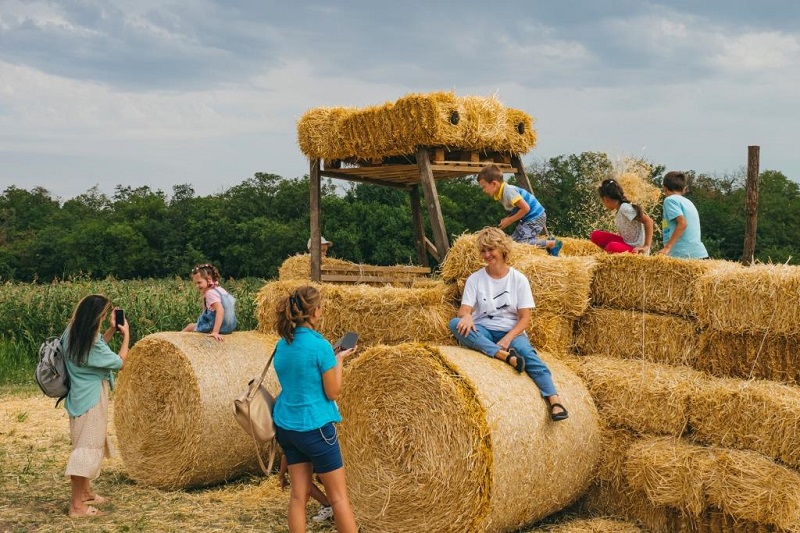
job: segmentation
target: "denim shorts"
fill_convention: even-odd
[[[308,431],[298,431],[288,430],[276,425],[276,437],[286,457],[288,465],[303,463],[312,463],[314,472],[321,475],[342,468],[343,464],[336,428],[333,423],[329,423],[317,429]]]

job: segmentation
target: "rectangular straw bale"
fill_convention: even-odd
[[[698,320],[705,328],[732,333],[765,333],[785,335],[800,335],[800,267],[789,265],[777,265],[767,264],[720,272],[712,276],[705,276],[700,279],[695,290],[695,305]]]
[[[587,239],[568,237],[559,237],[557,238],[562,241],[563,245],[560,254],[567,256],[589,256],[596,255],[602,252],[605,253],[594,243]]]
[[[603,419],[613,427],[620,427],[643,433],[679,436],[688,428],[690,399],[695,388],[704,381],[702,374],[689,368],[657,364],[641,360],[624,360],[611,357],[589,356],[578,358],[574,369],[585,381]]]
[[[662,506],[654,506],[643,492],[634,490],[626,485],[622,488],[600,481],[595,481],[576,504],[576,509],[582,514],[593,516],[606,516],[629,520],[642,524],[651,533],[674,533],[681,530],[671,528],[670,518],[673,513],[669,508]]]
[[[485,265],[479,254],[476,244],[477,238],[477,233],[464,233],[456,238],[440,266],[440,273],[443,280],[449,282],[464,280],[470,275]],[[530,255],[547,256],[546,252],[542,249],[528,244],[513,242],[509,263],[513,266],[521,259]]]
[[[514,262],[514,267],[525,275],[530,281],[535,303],[537,309],[573,318],[581,316],[589,306],[592,275],[596,262],[593,257],[552,257],[545,255],[527,255]]]
[[[747,381],[735,379],[705,378],[703,385],[693,388],[690,398],[689,420],[694,433],[693,438],[699,442],[732,448],[756,451],[794,468],[800,470],[800,387],[779,384],[769,381]]]
[[[534,309],[532,315],[531,322],[526,332],[532,345],[538,350],[547,352],[558,356],[571,352],[573,345],[573,331],[575,320],[571,318],[548,312]]]
[[[611,355],[620,358],[639,358],[659,363],[679,365],[692,363],[697,358],[699,338],[694,321],[677,316],[657,314],[633,310],[602,308],[590,308],[577,322],[575,344],[579,353],[588,355],[595,354]]]
[[[739,269],[738,264],[725,261],[680,259],[663,256],[645,256],[637,254],[602,254],[597,256],[598,261],[591,289],[592,305],[674,314],[690,317],[694,314],[694,285],[701,276],[722,269]]]
[[[279,268],[278,277],[279,281],[296,280],[310,280],[311,276],[310,254],[297,254],[286,258]],[[351,267],[356,265],[356,263],[332,257],[325,257],[321,258],[321,265],[328,267],[335,267],[339,266],[346,267]]]
[[[774,525],[789,531],[800,531],[800,473],[775,463],[770,459],[756,452],[721,449],[716,449],[715,453],[716,457],[713,470],[708,471],[704,484],[708,502],[736,518]]]
[[[260,289],[256,297],[256,313],[258,321],[258,330],[267,333],[275,332],[275,308],[280,299],[284,298],[299,286],[310,285],[320,290],[323,301],[323,317],[318,331],[329,340],[334,341],[349,330],[360,333],[359,345],[365,347],[377,344],[396,344],[404,342],[423,341],[445,344],[454,342],[447,326],[450,319],[455,316],[456,309],[452,304],[452,287],[442,282],[418,287],[402,287],[358,285],[317,284],[302,280],[270,281]]]
[[[800,385],[800,335],[785,336],[772,334],[728,333],[710,330],[705,330],[699,337],[699,355],[694,364],[696,368],[718,377],[728,377],[765,379],[789,384]]]

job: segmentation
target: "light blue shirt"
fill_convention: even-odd
[[[65,356],[65,362],[70,381],[70,387],[64,405],[69,415],[75,418],[84,414],[98,403],[101,396],[102,382],[108,380],[113,387],[113,371],[122,368],[123,362],[119,355],[113,352],[100,334],[96,337],[94,344],[91,348],[84,366],[79,366],[73,363],[68,356],[67,348],[69,340],[69,327],[62,337],[62,349]]]
[[[687,258],[696,258],[700,259],[708,257],[707,251],[701,240],[701,229],[698,211],[692,202],[680,194],[674,194],[664,198],[662,223],[663,235],[663,244],[667,244],[677,225],[676,218],[682,215],[685,219],[687,225],[683,233],[673,246],[670,252],[670,257]]]
[[[288,344],[284,338],[278,341],[273,363],[281,386],[281,391],[276,400],[273,412],[273,419],[276,425],[284,429],[296,431],[308,431],[317,429],[331,422],[341,422],[341,417],[335,401],[328,399],[323,389],[323,374],[334,367],[337,363],[332,346],[321,334],[309,328],[299,327],[295,329],[293,342]]]
[[[496,196],[492,197],[496,200],[500,201],[504,208],[513,215],[520,209],[515,204],[521,199],[527,203],[530,209],[528,213],[520,221],[527,221],[545,214],[544,208],[532,193],[520,187],[514,186],[503,182]]]

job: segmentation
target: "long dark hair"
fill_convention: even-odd
[[[85,297],[79,302],[72,316],[69,328],[69,341],[67,347],[67,357],[75,364],[79,366],[85,366],[90,351],[99,332],[103,317],[110,307],[110,301],[105,295],[93,294]]]
[[[598,188],[598,192],[601,197],[606,197],[621,203],[630,203],[636,212],[636,218],[639,218],[642,214],[642,210],[640,206],[631,202],[626,198],[623,190],[620,184],[613,179],[605,179]]]
[[[295,328],[307,321],[311,318],[315,309],[321,305],[321,297],[320,293],[316,288],[306,285],[298,288],[286,297],[281,299],[278,304],[276,310],[276,323],[278,334],[289,343],[293,342]]]

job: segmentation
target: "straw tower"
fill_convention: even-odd
[[[235,332],[220,342],[203,334],[175,332],[163,332],[150,335],[137,342],[130,352],[125,365],[119,376],[115,399],[115,424],[121,453],[128,475],[138,483],[169,490],[219,483],[258,469],[253,440],[239,427],[232,414],[232,402],[244,389],[249,379],[260,374],[277,338],[254,332]],[[269,371],[267,382],[268,390],[277,395],[280,389],[273,369]]]
[[[417,344],[371,347],[349,365],[339,403],[342,414],[341,440],[348,476],[351,499],[360,524],[367,530],[400,532],[437,531],[508,531],[546,516],[576,500],[590,481],[599,452],[599,428],[596,410],[580,379],[560,362],[546,358],[560,394],[571,413],[568,422],[553,423],[537,388],[528,376],[516,374],[509,366],[468,349]]]

